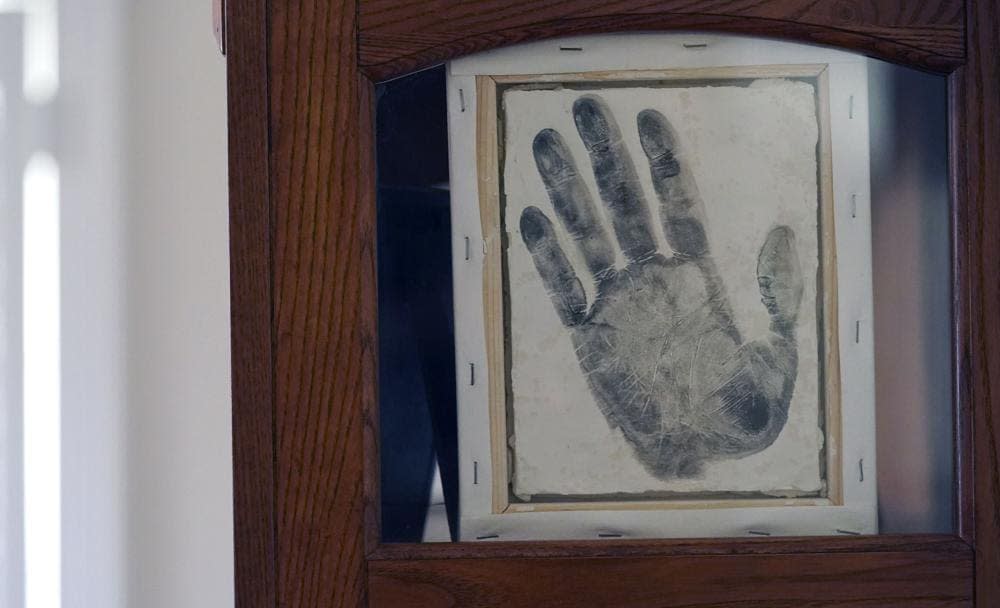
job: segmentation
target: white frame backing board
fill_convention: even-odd
[[[810,46],[732,36],[681,34],[631,34],[581,37],[516,46],[455,60],[447,66],[450,153],[460,484],[460,539],[465,540],[516,540],[738,536],[755,535],[864,534],[877,532],[875,468],[874,379],[871,323],[872,308],[867,101],[867,69],[864,57]],[[495,347],[497,328],[502,332],[503,316],[486,313],[497,308],[499,270],[500,225],[480,204],[496,186],[496,131],[484,138],[482,123],[489,103],[495,107],[495,82],[527,82],[537,75],[589,76],[598,73],[647,71],[658,74],[703,74],[707,68],[743,76],[797,73],[821,74],[824,81],[822,103],[828,105],[829,136],[829,192],[836,257],[829,259],[841,280],[832,291],[840,376],[827,383],[837,386],[839,407],[828,412],[827,429],[836,429],[835,441],[826,447],[829,492],[818,498],[688,499],[619,501],[519,502],[509,500],[506,426],[497,423],[497,411],[504,411],[505,360]]]

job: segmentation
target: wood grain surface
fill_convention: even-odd
[[[975,593],[977,606],[1000,605],[1000,201],[1000,68],[997,61],[1000,26],[996,0],[925,2],[839,0],[710,1],[596,0],[363,0],[228,0],[227,36],[229,92],[236,587],[237,607],[386,606],[644,606],[967,606]],[[375,353],[374,170],[371,145],[372,89],[360,72],[385,78],[473,51],[524,40],[591,31],[676,29],[691,26],[831,44],[946,73],[965,62],[965,35],[969,37],[968,63],[951,74],[952,171],[955,200],[955,351],[959,457],[958,536],[907,536],[798,539],[379,545]]]
[[[396,560],[372,561],[369,565],[370,608],[441,608],[459,606],[510,608],[561,607],[614,608],[650,608],[675,606],[791,608],[837,606],[919,607],[924,606],[970,606],[972,597],[971,552],[963,543],[957,552],[919,551],[876,553],[812,553],[793,556],[775,555],[683,556],[595,558],[525,558]]]
[[[230,213],[232,396],[235,583],[236,604],[242,608],[274,607],[276,599],[276,564],[274,458],[272,292],[271,269],[271,230],[269,188],[266,11],[265,0],[229,0],[227,7],[227,63]]]
[[[964,58],[963,2],[959,0],[736,0],[724,2],[713,0],[511,0],[360,0],[359,27],[359,57],[362,68],[375,79],[387,79],[462,55],[519,42],[576,34],[615,31],[660,31],[664,30],[721,31],[790,39],[852,49],[894,61],[944,71],[961,63]]]
[[[969,550],[968,543],[949,535],[935,534],[913,535],[877,535],[825,537],[758,537],[734,539],[670,539],[644,540],[632,539],[526,542],[389,543],[382,545],[368,557],[370,561],[394,560],[398,561],[459,558],[478,559],[565,558],[598,557],[610,558],[627,557],[762,555],[780,555],[791,556],[810,553],[887,553],[922,552],[946,555],[965,555]]]
[[[360,300],[360,320],[357,330],[363,348],[362,369],[363,378],[362,409],[364,429],[364,539],[365,553],[369,554],[378,548],[381,538],[381,527],[379,433],[377,303],[378,299],[377,282],[376,247],[377,240],[376,193],[375,121],[376,103],[374,84],[360,75],[358,81],[359,105],[359,144],[361,168],[359,178],[361,185],[359,210],[366,214],[369,231],[362,235],[360,253],[362,270]]]
[[[960,326],[959,343],[965,350],[959,354],[959,386],[969,390],[963,398],[972,411],[974,465],[960,470],[960,479],[969,484],[968,469],[974,468],[974,522],[963,522],[963,529],[974,532],[977,606],[1000,606],[1000,8],[995,0],[968,0],[969,52],[968,62],[951,80],[952,88],[961,95],[953,97],[958,115],[954,123],[953,162],[961,185],[957,238],[959,307],[958,316],[967,315],[967,322]]]
[[[359,130],[361,123],[356,47],[356,6],[348,0],[302,0],[294,2],[269,2],[269,64],[274,267],[275,396],[277,576],[278,606],[359,606],[364,602],[363,471],[364,397],[375,385],[372,366],[374,298],[369,286],[374,274],[374,197],[369,194],[371,182],[362,175],[363,167],[371,171],[371,162],[361,162]]]

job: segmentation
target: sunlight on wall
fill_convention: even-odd
[[[55,0],[30,0],[25,6],[24,71],[23,91],[27,101],[36,104],[48,103],[55,96],[59,83],[57,5]]]
[[[28,102],[39,105],[49,102],[55,96],[59,83],[57,0],[0,0],[0,12],[20,12],[24,17],[23,90],[24,97]]]
[[[61,510],[60,447],[60,348],[59,173],[55,160],[45,152],[37,152],[30,158],[24,171],[23,194],[23,336],[24,403],[23,420],[24,468],[25,604],[27,608],[58,608],[60,601]]]
[[[0,440],[8,445],[0,445],[0,576],[10,576],[15,572],[20,559],[19,551],[15,548],[16,541],[9,537],[18,524],[16,507],[12,503],[16,502],[14,468],[19,464],[16,456],[17,432],[13,427],[14,402],[14,383],[12,358],[18,355],[11,352],[11,344],[15,338],[9,321],[11,312],[3,308],[14,295],[8,256],[9,248],[0,244]],[[4,146],[0,144],[0,222],[8,222],[12,214],[12,202],[9,197],[9,186],[6,180],[10,153]],[[0,142],[6,141],[8,136],[6,128],[7,118],[6,91],[0,74]],[[13,602],[12,589],[0,589],[0,601]],[[0,224],[0,235],[13,241],[11,231]]]
[[[24,608],[58,608],[61,604],[61,449],[60,288],[59,171],[57,163],[49,153],[37,151],[43,147],[38,132],[29,129],[21,134],[27,138],[21,144],[27,150],[35,150],[26,163],[23,174],[22,276],[23,386],[22,436],[23,446],[23,517]],[[0,13],[17,13],[23,16],[23,79],[21,88],[24,100],[39,107],[41,119],[51,121],[52,112],[46,108],[55,98],[59,85],[57,0],[0,0]]]

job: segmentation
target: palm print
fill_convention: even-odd
[[[570,333],[582,373],[609,424],[620,428],[647,471],[662,479],[697,476],[707,461],[745,457],[772,445],[785,424],[797,374],[796,325],[804,287],[793,232],[788,226],[774,226],[765,239],[757,260],[757,278],[762,301],[770,316],[770,334],[759,340],[745,341],[736,324],[708,243],[704,207],[673,127],[661,113],[646,109],[637,116],[637,129],[656,191],[662,230],[673,251],[669,258],[657,250],[651,211],[645,201],[636,171],[611,112],[601,97],[586,94],[575,101],[572,112],[579,135],[588,151],[599,192],[627,265],[616,269],[614,244],[562,136],[552,128],[539,132],[533,142],[534,157],[554,211],[579,251],[596,284],[596,296],[588,303],[582,284],[567,258],[547,215],[535,206],[523,210],[519,230],[558,315]]]

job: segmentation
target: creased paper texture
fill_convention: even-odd
[[[514,493],[517,497],[747,493],[787,496],[815,494],[823,489],[818,319],[818,129],[815,88],[809,83],[769,78],[740,86],[616,87],[503,91],[501,104],[503,222],[507,237],[506,252]]]

